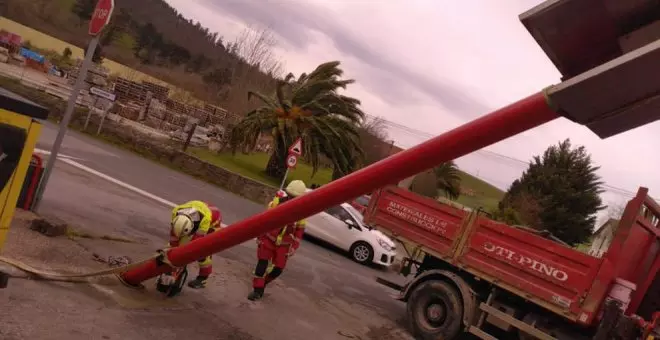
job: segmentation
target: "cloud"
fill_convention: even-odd
[[[413,129],[405,129],[395,125],[390,126],[390,136],[400,145],[408,147],[424,141],[428,136],[443,133],[492,110],[509,104],[559,81],[559,73],[518,20],[517,15],[538,4],[542,0],[513,0],[501,1],[471,0],[453,1],[419,0],[358,1],[336,0],[166,0],[185,16],[190,17],[230,39],[248,25],[268,27],[278,36],[282,43],[278,50],[290,71],[297,73],[306,72],[327,60],[340,60],[348,77],[356,79],[357,83],[348,89],[349,94],[362,100],[365,111]],[[587,129],[564,119],[559,119],[543,126],[495,144],[488,149],[523,161],[507,159],[483,152],[474,153],[456,160],[462,169],[504,188],[526,168],[525,162],[549,146],[570,137],[573,144],[586,146],[597,165],[601,166],[599,173],[608,184],[635,192],[640,184],[649,187],[653,196],[660,197],[660,177],[656,176],[660,163],[654,146],[660,145],[660,123],[655,123],[602,141]],[[613,191],[604,196],[605,202],[618,202],[623,198]]]
[[[327,36],[341,54],[355,58],[369,67],[363,70],[365,77],[359,80],[383,98],[396,105],[414,98],[411,94],[401,90],[398,85],[403,81],[426,95],[450,111],[473,118],[490,108],[480,100],[470,95],[464,89],[450,81],[427,76],[411,68],[404,62],[394,62],[386,55],[369,46],[368,42],[361,40],[330,16],[325,8],[308,2],[288,1],[263,1],[249,0],[237,1],[203,0],[204,5],[241,20],[264,27],[268,27],[286,43],[297,49],[306,49],[313,43],[314,31]]]

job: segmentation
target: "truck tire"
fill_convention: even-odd
[[[407,315],[409,325],[414,335],[417,339],[428,340],[450,340],[457,339],[462,332],[462,323],[464,308],[460,293],[448,283],[435,280],[431,280],[422,283],[412,291],[407,304]]]
[[[360,241],[352,245],[350,249],[350,255],[353,260],[358,263],[366,265],[372,262],[374,255],[374,251],[372,247],[368,244]]]

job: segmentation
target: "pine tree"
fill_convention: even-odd
[[[593,165],[591,158],[583,146],[572,148],[569,138],[561,143],[549,147],[542,156],[535,156],[528,167],[519,180],[514,181],[499,205],[499,211],[497,215],[505,217],[506,222],[525,224],[535,228],[547,230],[568,244],[574,245],[587,241],[592,233],[596,219],[596,213],[605,208],[599,195],[602,191],[600,178],[596,173],[599,167]]]

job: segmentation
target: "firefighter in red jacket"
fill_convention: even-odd
[[[248,299],[253,301],[262,299],[266,285],[274,280],[281,275],[286,265],[287,261],[295,252],[299,247],[304,233],[305,221],[302,220],[267,233],[258,238],[258,247],[257,254],[258,260],[254,274],[253,285],[253,291],[248,295]],[[307,189],[303,181],[298,180],[294,180],[286,187],[285,191],[279,191],[277,195],[269,204],[268,209],[273,208],[289,200],[302,195],[306,193]],[[268,273],[269,262],[272,262],[272,270]]]
[[[169,247],[176,247],[205,236],[213,232],[221,227],[222,216],[218,208],[205,202],[194,200],[185,203],[175,207],[172,211],[172,219],[170,233]],[[205,287],[208,278],[212,272],[212,258],[209,256],[198,261],[199,268],[199,272],[196,279],[188,283],[189,287],[197,289]],[[161,277],[161,284],[167,285],[171,285],[174,280],[173,276],[168,274]]]

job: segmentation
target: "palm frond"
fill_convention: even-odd
[[[286,77],[284,78],[284,82],[289,83],[293,80],[295,80],[295,75],[292,73],[288,73]]]
[[[361,148],[358,126],[365,118],[365,114],[360,108],[360,100],[339,94],[339,91],[355,81],[351,79],[341,79],[343,72],[338,61],[331,61],[319,65],[310,73],[302,73],[297,78],[291,73],[277,83],[274,93],[270,97],[256,92],[248,92],[248,98],[257,98],[265,105],[249,112],[243,120],[232,129],[231,146],[234,151],[247,145],[254,145],[262,132],[271,133],[274,143],[274,155],[281,155],[296,138],[302,137],[306,161],[312,166],[314,174],[327,159],[339,173],[350,173],[364,160],[364,152]]]

